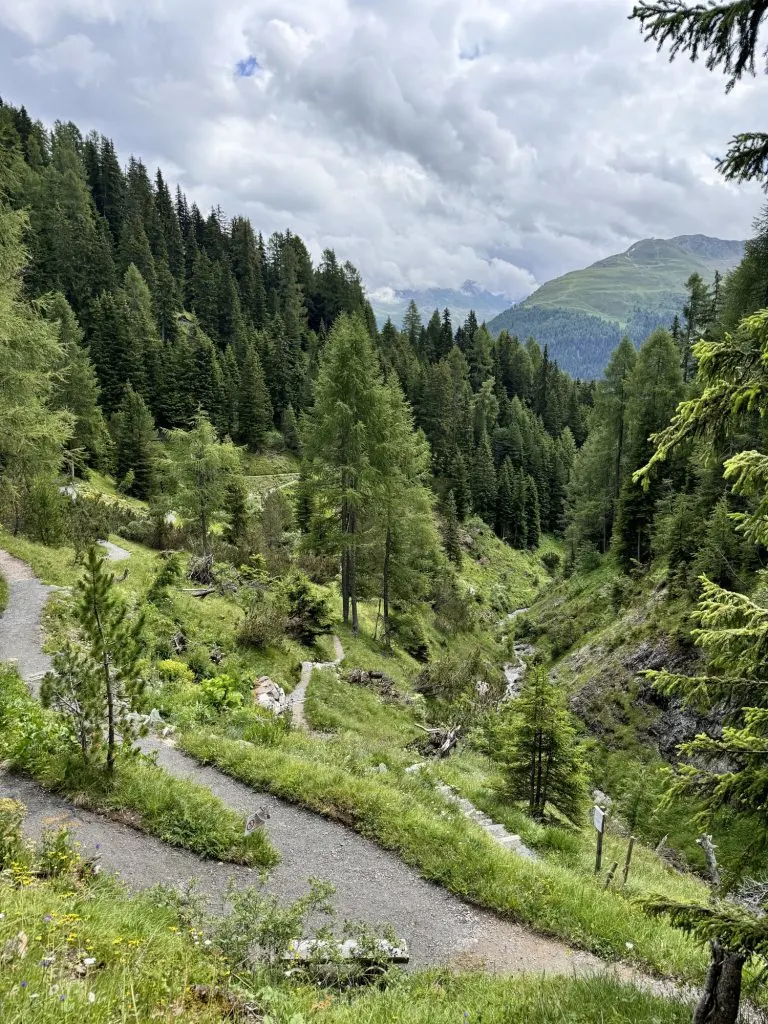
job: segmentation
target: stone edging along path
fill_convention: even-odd
[[[245,815],[261,803],[270,811],[269,835],[283,859],[266,881],[266,890],[288,900],[305,893],[307,877],[325,878],[336,886],[335,904],[340,918],[360,919],[372,924],[390,923],[409,948],[414,967],[445,964],[466,968],[484,967],[497,973],[608,974],[672,996],[678,989],[623,965],[613,965],[468,904],[420,876],[397,857],[344,826],[247,787],[211,767],[203,766],[160,739],[147,739],[142,746],[170,775],[203,784],[233,809]],[[70,825],[86,854],[98,857],[105,869],[117,872],[131,889],[138,890],[160,883],[182,887],[195,878],[199,890],[221,905],[230,879],[241,885],[255,884],[259,875],[250,869],[204,860],[118,822],[81,810],[29,779],[0,771],[0,794],[21,800],[28,807],[27,830],[34,837],[55,820]],[[44,669],[41,647],[40,612],[53,587],[44,586],[24,563],[0,550],[0,569],[10,582],[9,608],[0,618],[0,659],[15,660],[23,677],[32,685]]]

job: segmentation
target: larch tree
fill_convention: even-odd
[[[43,477],[52,479],[60,466],[63,445],[74,429],[74,417],[67,411],[55,408],[55,374],[61,364],[63,354],[55,326],[41,315],[38,308],[27,302],[22,295],[22,274],[28,260],[21,241],[26,219],[23,214],[11,208],[0,189],[0,502],[10,513],[14,529],[18,528],[24,505],[34,481]],[[10,179],[11,169],[0,154],[0,170]]]
[[[211,554],[210,535],[212,525],[217,515],[221,515],[229,499],[232,479],[242,473],[241,452],[230,440],[220,441],[215,429],[203,412],[196,415],[192,429],[188,431],[177,429],[170,432],[165,467],[173,492],[173,499],[179,511],[192,525],[203,555]]]
[[[375,485],[376,443],[382,432],[381,422],[385,407],[384,388],[375,352],[362,317],[343,315],[337,319],[321,356],[315,395],[315,405],[308,416],[303,433],[303,450],[315,502],[334,515],[336,526],[331,537],[340,558],[343,619],[357,631],[359,627],[357,566],[359,553],[364,541],[361,531],[361,517]]]

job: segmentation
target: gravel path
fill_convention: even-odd
[[[97,543],[107,551],[108,560],[116,562],[127,560],[131,557],[131,552],[107,540],[102,540]]]
[[[307,689],[314,669],[320,669],[337,668],[344,657],[344,651],[338,636],[334,635],[333,640],[336,659],[330,662],[316,662],[306,661],[302,663],[299,683],[289,696],[288,701],[291,711],[292,723],[296,728],[309,729],[304,712],[304,705]]]
[[[36,578],[27,564],[0,549],[0,572],[6,579],[9,585],[9,599],[7,608],[0,618],[0,661],[15,663],[21,676],[36,690],[41,679],[51,667],[51,658],[42,651],[43,636],[41,622],[42,611],[51,593],[60,588],[44,585]]]
[[[283,898],[294,898],[306,891],[307,878],[316,877],[331,881],[337,888],[335,903],[340,917],[391,924],[400,938],[408,943],[413,967],[441,964],[511,973],[586,974],[616,972],[619,977],[658,991],[669,986],[622,966],[614,967],[592,956],[476,909],[421,877],[397,857],[345,827],[267,795],[256,792],[211,767],[202,766],[166,742],[147,738],[142,745],[171,775],[204,784],[230,807],[244,814],[264,805],[269,811],[268,832],[283,859],[267,881],[267,889]],[[39,786],[35,781],[0,771],[0,794],[21,800],[28,808],[27,832],[36,837],[52,822],[68,822],[86,854],[97,855],[105,869],[117,872],[132,890],[160,883],[181,886],[196,878],[199,889],[220,904],[230,877],[242,885],[256,883],[259,875],[250,869],[208,861],[117,822],[78,809]],[[11,585],[9,607],[0,619],[0,658],[16,658],[25,678],[32,680],[47,664],[40,650],[40,611],[52,588],[43,586],[24,563],[0,552],[0,569]],[[337,658],[336,666],[344,654],[337,637],[333,639]]]

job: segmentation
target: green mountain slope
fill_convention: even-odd
[[[598,376],[606,364],[610,353],[625,332],[638,343],[658,324],[668,325],[676,313],[680,313],[685,297],[685,281],[695,272],[707,281],[712,281],[716,270],[725,273],[740,261],[744,246],[743,241],[723,240],[702,235],[686,235],[668,239],[644,239],[632,245],[623,253],[610,256],[584,269],[570,272],[545,284],[521,303],[494,317],[489,326],[497,334],[503,329],[522,337],[535,336],[541,345],[545,344],[564,369],[584,377]]]

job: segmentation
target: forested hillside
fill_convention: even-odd
[[[517,547],[537,543],[539,531],[557,528],[562,513],[564,488],[576,447],[582,441],[590,390],[573,382],[532,342],[525,346],[506,336],[495,342],[472,314],[454,328],[447,311],[424,324],[412,303],[401,332],[388,321],[380,332],[355,269],[328,250],[315,268],[301,239],[289,231],[266,240],[241,216],[228,221],[219,209],[204,216],[178,189],[172,194],[160,171],[151,178],[141,161],[131,158],[124,172],[108,138],[82,134],[73,124],[58,124],[50,135],[22,109],[1,107],[7,196],[13,206],[26,210],[25,242],[30,259],[23,286],[61,337],[63,377],[54,387],[56,405],[76,417],[68,447],[74,468],[114,469],[126,493],[145,499],[158,489],[147,462],[154,429],[188,428],[202,412],[218,434],[255,452],[279,432],[288,451],[298,452],[298,420],[312,404],[319,363],[331,327],[343,312],[369,337],[382,376],[398,383],[431,447],[431,470],[444,513],[464,519],[473,509]]]
[[[471,311],[459,322],[409,303],[402,324],[377,323],[356,268],[328,249],[317,264],[290,229],[264,240],[257,224],[199,208],[136,157],[119,157],[109,139],[57,122],[50,131],[16,106],[0,104],[0,972],[0,1016],[16,1024],[174,1020],[344,1024],[353,1021],[657,1024],[694,1024],[735,1024],[743,991],[755,1021],[765,1012],[768,953],[768,670],[768,523],[765,412],[768,402],[768,213],[728,276],[688,274],[678,313],[660,325],[634,312],[635,337],[601,336],[612,352],[598,382],[573,379],[538,339],[491,332]],[[674,0],[634,11],[648,31],[716,49],[738,26],[747,63],[744,11],[720,33],[721,8],[694,9],[695,43]],[[720,260],[718,244],[676,239],[680,252]],[[529,970],[563,978],[499,978]]]
[[[506,330],[522,338],[535,337],[572,374],[589,379],[599,377],[607,364],[611,352],[625,335],[638,346],[656,327],[669,327],[676,316],[682,317],[686,294],[693,279],[711,286],[738,263],[743,253],[744,242],[694,235],[665,239],[644,239],[632,245],[626,252],[608,257],[582,270],[573,271],[545,284],[521,303],[500,314],[488,323],[492,333]]]

